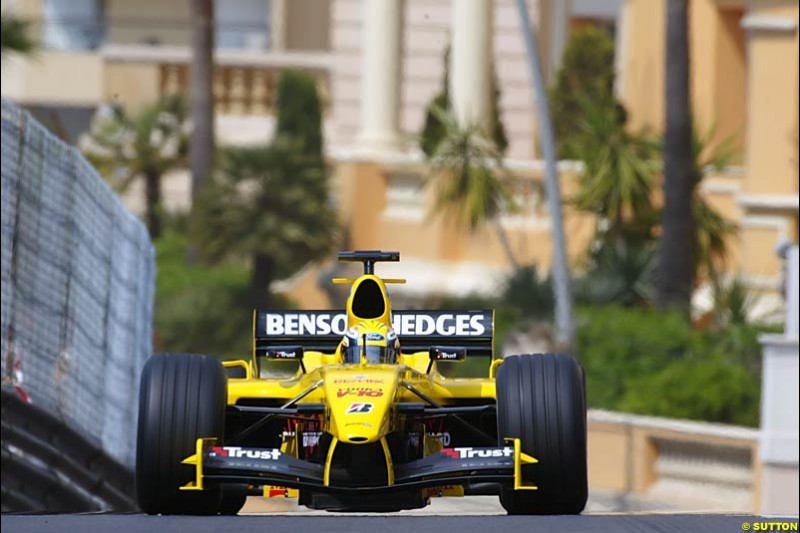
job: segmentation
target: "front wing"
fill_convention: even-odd
[[[279,448],[246,448],[235,446],[217,446],[214,438],[200,438],[196,444],[196,453],[187,458],[182,463],[195,466],[195,479],[180,490],[203,490],[207,484],[235,483],[258,486],[269,485],[336,493],[365,493],[388,492],[404,489],[438,487],[483,482],[499,482],[513,484],[515,490],[536,490],[537,487],[524,483],[521,474],[521,465],[537,463],[536,459],[522,452],[519,439],[506,439],[512,446],[479,448],[475,447],[445,448],[431,455],[414,461],[393,465],[388,484],[363,486],[329,484],[326,474],[326,465],[305,461],[284,453]]]

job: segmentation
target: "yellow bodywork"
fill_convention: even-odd
[[[246,379],[228,379],[228,404],[235,405],[241,398],[269,398],[290,400],[304,392],[315,383],[331,374],[357,376],[371,374],[376,371],[382,372],[385,365],[343,365],[339,363],[327,365],[323,362],[327,355],[307,351],[304,360],[307,372],[300,372],[288,379],[257,378],[252,375]],[[401,355],[398,365],[390,367],[398,379],[411,385],[444,405],[457,404],[460,399],[481,398],[496,398],[495,380],[487,378],[447,378],[436,372],[435,366],[429,375],[424,373],[428,363],[428,355],[425,351],[415,354]],[[327,383],[306,396],[301,403],[323,403],[327,401],[326,390],[332,390],[331,385]],[[394,392],[394,402],[420,401],[416,395],[405,389],[399,389]],[[347,385],[358,386],[358,380],[353,378],[354,383],[341,383],[338,385]]]
[[[419,403],[423,397],[434,399],[439,406],[456,406],[469,399],[496,399],[495,374],[502,360],[492,361],[487,376],[482,378],[448,378],[439,373],[428,352],[401,353],[394,364],[370,364],[362,357],[360,363],[345,364],[342,342],[333,353],[303,351],[302,363],[288,362],[297,365],[294,375],[271,376],[257,356],[254,342],[252,359],[230,360],[223,363],[229,371],[227,403],[234,406],[242,399],[266,398],[285,405],[321,404],[324,408],[319,429],[330,434],[332,438],[325,458],[323,484],[329,487],[333,454],[338,444],[359,444],[380,443],[385,459],[389,485],[394,485],[394,466],[386,437],[406,421],[395,409],[399,403]],[[335,279],[334,283],[350,283],[352,287],[347,302],[347,328],[384,332],[392,328],[392,311],[384,282],[401,283],[405,280],[384,280],[372,274],[366,274],[356,279]],[[383,313],[365,319],[353,313],[353,301],[359,286],[373,280],[379,288],[384,302]],[[198,439],[195,454],[182,461],[195,467],[195,479],[180,490],[203,490],[203,448],[215,444],[216,439]],[[536,459],[522,452],[519,439],[506,439],[514,449],[514,489],[534,491],[536,487],[524,484],[521,472],[522,465],[537,463]],[[463,496],[464,488],[458,484],[421,489],[426,496]],[[422,433],[423,456],[436,455],[442,448],[442,440],[433,435]],[[263,489],[264,497],[297,497],[299,490],[266,484]],[[298,458],[298,437],[292,433],[284,435],[281,453]]]

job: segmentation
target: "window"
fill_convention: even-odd
[[[215,3],[216,41],[216,47],[226,49],[264,50],[268,48],[270,43],[270,33],[269,28],[270,18],[270,0],[220,0]]]
[[[46,48],[62,50],[83,50],[97,48],[102,42],[104,30],[103,18],[101,5],[99,0],[44,0],[42,6],[43,17],[42,34],[42,45]]]

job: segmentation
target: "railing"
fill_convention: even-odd
[[[2,447],[0,451],[2,462],[2,512],[33,512],[64,513],[103,511],[136,511],[138,507],[134,498],[134,478],[132,470],[109,456],[79,432],[71,428],[43,408],[23,401],[13,392],[2,390]]]
[[[760,486],[758,452],[758,430],[712,423],[685,421],[596,410],[590,410],[588,418],[589,434],[589,478],[592,489],[605,489],[625,493],[670,507],[686,510],[700,510],[742,512],[758,511]]]
[[[227,50],[218,50],[215,54],[215,67],[213,87],[217,112],[221,114],[238,115],[270,115],[275,113],[277,85],[281,70],[290,68],[306,71],[315,78],[324,110],[328,109],[330,101],[330,55],[323,53],[298,53],[254,52]],[[123,45],[108,45],[101,50],[106,66],[128,63],[151,66],[157,70],[159,94],[188,94],[190,89],[189,82],[190,49],[186,47]]]

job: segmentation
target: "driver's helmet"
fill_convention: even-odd
[[[388,327],[380,321],[374,320],[370,320],[362,322],[348,330],[342,341],[342,353],[345,364],[360,363],[362,356],[366,358],[367,363],[395,363],[399,352],[399,341],[393,329]]]

